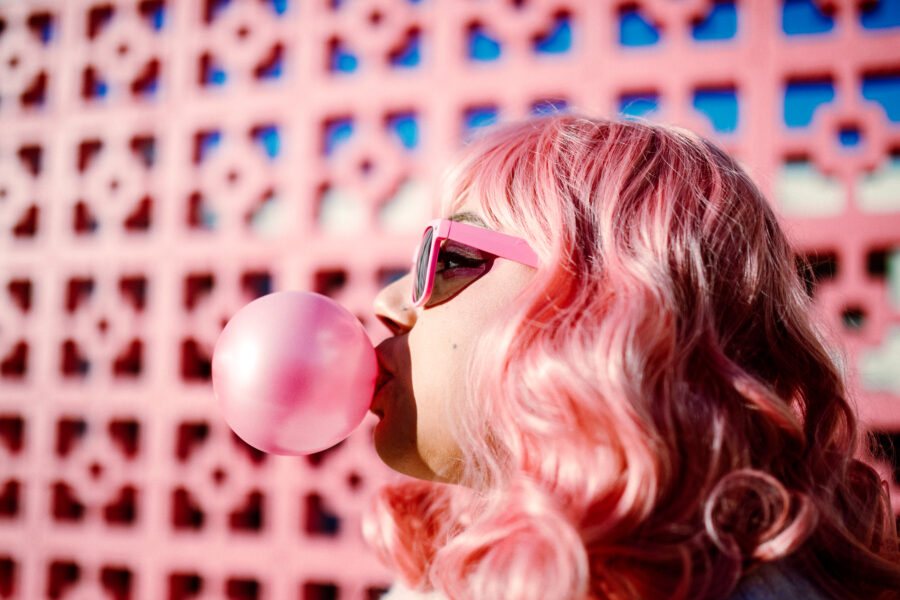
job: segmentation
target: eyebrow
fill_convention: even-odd
[[[487,225],[480,216],[473,212],[469,211],[462,211],[455,213],[449,217],[449,220],[464,223],[469,223],[484,228],[488,228]]]

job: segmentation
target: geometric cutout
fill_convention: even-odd
[[[346,482],[348,486],[351,490],[355,491],[359,489],[363,482],[363,477],[354,471],[348,474],[346,478]]]
[[[79,173],[84,173],[92,164],[103,148],[102,140],[94,138],[95,139],[86,139],[81,142],[78,147],[77,164],[77,169]]]
[[[866,256],[867,274],[876,278],[883,279],[887,277],[888,248],[877,248],[869,251]]]
[[[834,26],[833,7],[829,6],[823,10],[819,9],[818,3],[813,0],[784,0],[782,8],[782,28],[785,34],[790,35],[817,34],[831,31]]]
[[[305,521],[304,530],[307,534],[333,537],[338,535],[340,527],[340,518],[335,514],[326,508],[323,498],[318,493],[310,493],[305,498]]]
[[[259,465],[265,461],[268,456],[265,452],[259,450],[248,444],[232,431],[231,439],[236,449],[246,455],[254,465]],[[222,474],[222,478],[224,478],[224,471]]]
[[[124,228],[129,231],[147,231],[150,227],[151,221],[152,199],[149,195],[145,195],[135,206],[129,214],[125,218],[123,222]]]
[[[260,195],[258,203],[244,214],[244,221],[247,226],[256,236],[274,238],[282,234],[290,225],[290,221],[285,217],[286,203],[279,199],[274,188],[270,188]]]
[[[57,561],[51,563],[48,567],[47,587],[46,594],[49,599],[63,598],[67,590],[75,584],[79,579],[81,575],[80,568],[76,563],[69,561]]]
[[[65,307],[66,311],[71,314],[88,301],[93,293],[94,287],[94,282],[93,278],[87,277],[72,277],[67,281]]]
[[[900,311],[900,245],[886,252],[886,286],[888,289],[889,302],[895,311]]]
[[[186,462],[197,448],[201,446],[206,442],[209,435],[209,424],[202,421],[196,422],[183,422],[178,426],[176,438],[175,457],[182,462]]]
[[[389,588],[385,587],[369,587],[365,589],[365,600],[378,600],[388,593]]]
[[[835,94],[834,86],[830,78],[808,80],[791,80],[786,84],[784,96],[784,109],[783,116],[786,126],[790,128],[805,127],[811,123],[816,110],[820,105],[828,103],[834,100]]]
[[[85,512],[85,506],[77,497],[73,489],[67,484],[63,482],[55,482],[52,487],[52,512],[54,520],[66,522],[77,522],[83,519]]]
[[[735,88],[709,88],[694,90],[693,107],[710,119],[715,131],[721,133],[733,133],[737,127],[738,119],[738,102]]]
[[[132,590],[133,574],[129,569],[122,567],[116,567],[104,566],[100,572],[100,580],[103,588],[113,600],[129,600],[132,596]]]
[[[136,519],[137,507],[137,490],[131,486],[123,486],[120,490],[117,498],[104,506],[103,511],[105,521],[111,525],[132,525]]]
[[[143,345],[140,339],[135,338],[115,357],[113,365],[113,375],[116,377],[135,377],[141,374],[142,362],[142,351]]]
[[[108,26],[113,16],[115,9],[110,3],[105,5],[98,5],[91,8],[88,14],[87,21],[87,27],[86,32],[88,39],[92,40],[98,36],[100,32]]]
[[[476,129],[489,126],[497,122],[499,113],[498,107],[491,105],[470,107],[464,111],[464,119],[463,130],[464,136],[467,140]]]
[[[620,45],[628,47],[636,47],[656,44],[660,38],[660,29],[645,19],[640,13],[636,6],[623,6],[619,11],[619,41]]]
[[[871,0],[861,3],[860,22],[864,29],[874,30],[900,27],[900,2],[897,0]]]
[[[241,275],[241,288],[245,293],[255,299],[271,293],[272,289],[272,277],[270,273],[265,271],[247,271]]]
[[[837,179],[822,174],[812,163],[805,159],[800,158],[787,160],[776,177],[776,199],[785,214],[805,217],[838,215],[845,209],[846,199],[843,187]]]
[[[694,40],[702,41],[721,40],[731,39],[736,35],[738,26],[737,11],[734,0],[716,0],[705,18],[695,20],[692,24],[692,36]]]
[[[866,312],[862,307],[856,306],[851,306],[844,309],[841,313],[841,318],[845,328],[852,331],[859,330],[864,326],[866,318]]]
[[[109,422],[108,429],[109,436],[119,451],[128,459],[133,459],[138,455],[139,447],[140,422],[134,419],[116,419]]]
[[[260,596],[261,585],[256,579],[236,579],[232,577],[225,582],[225,594],[229,600],[257,600]]]
[[[344,287],[347,281],[347,272],[340,269],[325,269],[314,272],[313,280],[313,292],[330,297],[336,297]]]
[[[11,230],[14,236],[18,238],[27,237],[35,237],[38,227],[39,207],[33,204],[26,208]]]
[[[208,130],[197,132],[194,137],[194,145],[193,160],[194,164],[200,164],[208,158],[209,154],[220,146],[222,141],[222,133],[218,130]]]
[[[193,273],[188,275],[184,281],[184,293],[183,302],[184,308],[188,311],[192,311],[201,299],[210,295],[215,285],[215,280],[214,275],[210,272],[205,273]]]
[[[83,418],[63,417],[58,420],[56,430],[56,434],[55,453],[61,458],[65,458],[80,443],[87,433],[87,423]]]
[[[894,123],[900,122],[900,71],[885,72],[864,74],[861,85],[861,94],[867,100],[880,104],[885,111],[889,120]]]
[[[203,587],[203,579],[198,573],[173,573],[169,575],[168,600],[188,600],[198,597]]]
[[[280,151],[280,139],[278,126],[273,124],[259,125],[253,127],[250,132],[251,137],[264,151],[267,157],[271,159],[277,157]]]
[[[27,368],[28,344],[23,340],[19,340],[6,355],[0,358],[0,375],[7,378],[21,378],[25,375]]]
[[[94,233],[98,227],[98,221],[88,206],[84,201],[79,200],[73,208],[73,232],[79,235]]]
[[[798,270],[798,274],[805,285],[808,296],[811,297],[814,295],[816,286],[825,281],[832,279],[836,276],[838,269],[838,261],[837,254],[833,252],[812,252],[807,254],[797,257],[796,264]]]
[[[141,275],[134,275],[130,276],[122,276],[119,281],[119,291],[122,298],[138,312],[143,311],[146,305],[146,301],[148,282],[146,277]]]
[[[45,103],[48,77],[46,72],[41,70],[34,78],[31,82],[20,95],[20,104],[25,109],[34,109],[40,107]]]
[[[7,598],[12,598],[16,592],[16,573],[17,563],[8,556],[2,556],[0,559],[0,597]]]
[[[82,84],[81,95],[84,100],[89,101],[105,97],[109,90],[108,84],[100,75],[99,71],[94,67],[89,65],[82,71]]]
[[[861,176],[856,182],[857,204],[862,211],[870,213],[883,213],[900,211],[900,152],[894,152],[887,158],[886,162],[875,171]]]
[[[416,113],[413,111],[405,111],[407,112],[392,113],[386,116],[386,127],[401,144],[405,149],[410,150],[415,148],[419,144],[418,135],[418,125]]]
[[[352,73],[359,67],[359,60],[344,44],[341,39],[335,36],[328,41],[328,52],[326,70],[332,73]]]
[[[31,305],[32,287],[32,282],[28,279],[15,279],[8,282],[7,289],[12,300],[19,308],[23,313],[27,313],[30,309]]]
[[[495,38],[490,36],[486,33],[483,25],[479,22],[474,22],[467,27],[467,55],[470,60],[482,62],[487,62],[499,59],[502,52],[502,47],[500,42]]]
[[[229,522],[230,528],[234,531],[258,532],[263,528],[264,522],[264,495],[258,491],[251,491],[247,496],[243,504],[229,513]]]
[[[659,102],[659,94],[653,91],[649,91],[644,93],[631,93],[620,96],[619,103],[619,113],[626,118],[643,118],[658,110]]]
[[[353,135],[354,131],[353,117],[345,116],[327,119],[323,124],[322,135],[322,152],[323,156],[330,156],[341,146],[345,145]]]
[[[421,34],[418,28],[413,27],[406,32],[403,43],[397,48],[389,52],[388,61],[391,66],[397,68],[411,68],[417,66],[421,60],[420,56]]]
[[[344,442],[342,441],[336,445],[324,450],[307,455],[306,456],[307,463],[311,466],[316,468],[321,466],[324,462],[326,458],[337,452]]]
[[[20,483],[14,479],[6,482],[0,493],[0,517],[5,518],[13,518],[17,516],[19,511],[19,499],[21,488]]]
[[[338,188],[329,186],[324,189],[319,198],[316,216],[316,223],[320,231],[326,232],[333,235],[346,235],[361,232],[365,227],[368,221],[365,206],[354,196]]]
[[[547,32],[543,34],[534,36],[532,40],[532,49],[535,54],[562,54],[567,52],[571,49],[572,41],[571,15],[565,11],[560,11],[553,16],[554,22],[553,27]]]
[[[43,151],[41,146],[37,145],[26,145],[19,148],[18,152],[18,156],[22,163],[33,177],[39,177],[42,167],[42,157]]]
[[[203,196],[199,191],[195,191],[188,197],[188,204],[187,217],[186,221],[189,228],[194,229],[211,230],[215,229],[218,218],[216,213],[204,202]]]
[[[27,26],[30,31],[42,44],[47,45],[53,37],[54,17],[50,12],[37,12],[30,14],[26,22]]]
[[[211,358],[208,353],[204,351],[198,342],[194,338],[189,338],[182,341],[181,348],[181,377],[186,381],[197,381],[208,382],[211,378]]]
[[[173,491],[172,500],[172,524],[175,529],[180,530],[188,529],[199,530],[203,527],[205,516],[199,504],[184,487],[180,487]]]
[[[225,84],[227,80],[227,73],[224,69],[209,52],[205,52],[199,57],[198,74],[198,83],[202,86],[221,86]]]
[[[203,9],[202,11],[204,20],[207,24],[211,23],[216,19],[220,17],[219,13],[224,12],[227,8],[231,0],[203,0]]]
[[[877,392],[886,392],[900,395],[900,371],[897,367],[900,363],[900,327],[894,326],[884,335],[881,347],[867,348],[861,352],[859,360],[859,371],[862,387],[866,390]]]
[[[302,600],[338,600],[340,590],[336,584],[328,582],[305,582],[302,588]]]
[[[431,214],[431,207],[427,189],[420,181],[413,179],[407,179],[402,182],[392,196],[379,207],[376,215],[379,228],[384,232],[397,233],[417,233],[419,228],[428,220]]]
[[[133,95],[136,97],[142,97],[146,98],[155,95],[158,89],[160,74],[160,62],[156,59],[152,59],[145,64],[142,70],[132,82],[130,87]]]
[[[260,596],[261,585],[256,579],[230,578],[226,582],[225,587],[226,595],[228,600],[257,600]]]
[[[858,147],[862,140],[862,134],[859,128],[855,126],[845,126],[840,128],[838,135],[838,141],[841,147],[848,149],[852,149]]]
[[[286,13],[288,9],[289,0],[266,0],[267,3],[271,5],[271,9],[274,11],[275,15],[279,17],[283,17]]]
[[[256,80],[277,79],[282,76],[284,55],[284,46],[280,43],[275,43],[270,49],[268,54],[254,68],[254,76]]]
[[[131,138],[130,143],[130,148],[135,156],[145,168],[150,168],[154,165],[156,158],[156,145],[155,138],[151,135],[147,134],[145,135],[136,135]]]
[[[24,419],[18,415],[4,415],[0,417],[0,445],[6,448],[6,451],[12,454],[17,454],[22,451],[24,444]]]
[[[566,111],[568,107],[568,103],[566,100],[557,98],[547,98],[536,101],[532,103],[529,111],[531,115],[540,116],[555,115]]]

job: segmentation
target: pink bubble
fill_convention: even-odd
[[[349,436],[363,420],[371,403],[377,374],[377,364],[374,349],[362,325],[354,315],[327,297],[310,292],[286,291],[266,295],[245,306],[232,317],[220,335],[213,354],[212,377],[214,392],[223,408],[226,421],[238,436],[259,450],[277,454],[309,454],[331,447]]]

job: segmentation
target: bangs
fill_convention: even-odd
[[[507,124],[491,131],[490,135],[471,142],[463,151],[450,169],[445,172],[441,182],[439,196],[441,215],[446,217],[460,210],[467,202],[477,207],[488,226],[529,240],[537,248],[551,244],[551,232],[555,230],[550,224],[553,214],[559,211],[558,192],[552,184],[555,176],[553,163],[558,157],[559,152],[547,147],[546,141],[555,137],[544,128],[537,127],[531,122]]]

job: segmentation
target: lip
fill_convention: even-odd
[[[384,411],[377,404],[376,400],[381,389],[394,377],[392,372],[386,368],[380,355],[376,352],[378,371],[375,384],[372,406],[370,407],[370,411],[381,419],[384,417]]]

